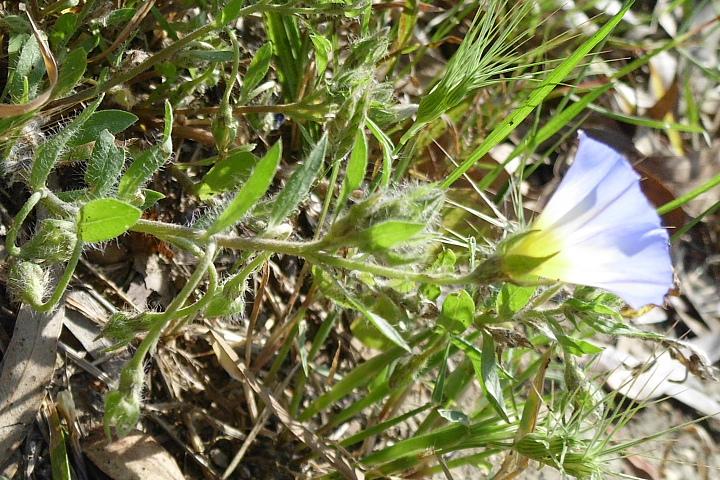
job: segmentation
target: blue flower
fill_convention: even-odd
[[[535,281],[540,278],[600,288],[616,294],[636,309],[648,304],[662,304],[665,295],[674,282],[669,249],[668,235],[657,213],[640,189],[640,179],[626,159],[618,152],[580,132],[578,151],[575,160],[543,211],[534,221],[529,231],[508,242],[504,252],[504,270],[509,277],[517,281]]]

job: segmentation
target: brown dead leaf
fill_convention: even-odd
[[[0,377],[0,461],[4,462],[25,438],[28,426],[34,422],[37,412],[41,405],[54,370],[58,339],[65,315],[63,306],[53,313],[38,313],[25,304],[18,315],[12,340],[3,358],[2,371]]]
[[[184,480],[184,477],[174,458],[151,436],[139,431],[135,431],[124,437],[110,443],[103,437],[84,446],[84,451],[90,459],[97,467],[114,480]]]
[[[49,80],[48,88],[32,100],[23,104],[0,104],[0,118],[6,118],[20,115],[31,112],[45,105],[51,98],[54,89],[58,81],[58,69],[57,64],[53,55],[47,44],[41,35],[33,19],[28,12],[28,18],[34,35],[37,40],[45,65]]]

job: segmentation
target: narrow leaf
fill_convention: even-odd
[[[339,203],[344,202],[351,192],[361,187],[365,176],[368,162],[368,142],[362,127],[357,130],[355,136],[352,151],[348,163]]]
[[[245,0],[230,0],[225,6],[222,10],[219,18],[220,26],[226,26],[231,22],[239,17],[241,10],[245,3]]]
[[[162,143],[140,153],[133,162],[121,179],[118,189],[118,197],[125,199],[133,199],[139,190],[162,166],[172,154],[172,137],[171,139],[173,117],[171,108],[169,103],[166,99],[165,106],[165,123]]]
[[[59,98],[71,91],[82,78],[85,72],[87,65],[87,55],[85,51],[82,47],[78,47],[69,53],[66,58],[60,69],[58,81],[53,93],[53,98]]]
[[[269,69],[272,56],[272,43],[266,43],[257,51],[250,63],[244,78],[241,90],[241,96],[245,98],[258,86],[266,75]]]
[[[322,168],[327,148],[327,134],[326,132],[312,150],[303,164],[295,170],[285,186],[275,200],[270,217],[270,225],[277,225],[287,218],[307,196],[315,180],[319,175]]]
[[[490,403],[500,416],[509,422],[507,415],[504,410],[504,405],[503,392],[498,373],[498,367],[496,363],[495,343],[493,337],[489,334],[483,333],[482,361],[481,364],[481,382]]]
[[[71,138],[77,134],[82,126],[92,114],[102,100],[102,96],[90,105],[77,117],[57,134],[49,140],[45,142],[37,149],[33,163],[30,178],[30,185],[33,190],[38,190],[44,187],[45,183],[57,160]]]
[[[312,34],[311,33],[310,38],[314,46],[316,63],[316,69],[318,77],[322,77],[327,67],[332,49],[332,43],[322,35]]]
[[[124,150],[120,149],[115,146],[115,137],[107,130],[103,130],[100,134],[95,144],[85,172],[85,180],[88,185],[88,191],[92,197],[100,197],[108,195],[119,179],[120,174],[124,163]]]
[[[265,156],[258,161],[257,165],[245,184],[241,188],[233,200],[210,227],[207,231],[210,235],[227,229],[238,223],[256,202],[264,196],[271,184],[279,164],[282,152],[282,145],[279,140],[266,154]]]
[[[632,0],[625,3],[624,7],[597,31],[592,37],[587,40],[549,74],[537,88],[531,92],[528,98],[514,111],[505,119],[497,125],[478,148],[443,181],[442,185],[445,189],[451,185],[513,131],[565,78],[592,49],[609,35],[632,5]]]
[[[80,212],[79,233],[82,240],[89,243],[105,241],[112,239],[124,233],[141,218],[141,210],[127,203],[110,198],[92,200],[84,205]]]
[[[28,13],[28,19],[30,23],[33,34],[38,43],[45,67],[48,75],[49,83],[48,87],[40,95],[36,96],[33,100],[23,104],[0,104],[0,118],[4,118],[22,115],[35,110],[43,106],[50,100],[53,90],[57,84],[58,80],[58,70],[56,61],[50,49],[40,33],[32,17]]]

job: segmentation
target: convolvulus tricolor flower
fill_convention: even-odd
[[[535,220],[528,231],[507,242],[504,252],[504,271],[515,281],[532,281],[540,278],[602,288],[619,296],[635,309],[647,304],[662,304],[664,296],[674,281],[669,251],[668,234],[661,224],[660,218],[640,189],[639,177],[628,162],[620,153],[580,132],[578,151],[574,162],[545,208]]]

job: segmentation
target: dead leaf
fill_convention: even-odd
[[[47,44],[41,35],[33,19],[28,12],[27,15],[34,35],[37,40],[45,65],[49,80],[48,88],[39,95],[29,102],[22,104],[0,104],[0,118],[12,117],[24,114],[38,109],[46,104],[51,98],[54,89],[58,81],[58,69],[57,64],[53,55]]]
[[[607,346],[599,357],[597,362],[593,362],[592,367],[605,373],[609,372],[606,382],[609,387],[627,397],[640,402],[645,402],[665,396],[671,397],[700,412],[705,415],[716,415],[720,410],[720,403],[703,392],[703,388],[698,380],[689,375],[688,369],[680,362],[672,358],[670,352],[666,351],[655,357],[648,356],[642,360],[630,353],[621,351],[611,346]]]
[[[84,451],[90,459],[97,467],[114,480],[142,480],[146,479],[159,480],[181,480],[185,479],[175,460],[153,437],[138,431],[134,431],[122,438],[109,443],[104,437],[84,446]]]
[[[58,337],[63,323],[65,309],[61,307],[53,313],[39,313],[23,304],[18,315],[12,339],[3,359],[2,371],[0,375],[0,459],[6,460],[23,440],[26,434],[28,426],[33,423],[45,395],[45,391],[54,371]]]

